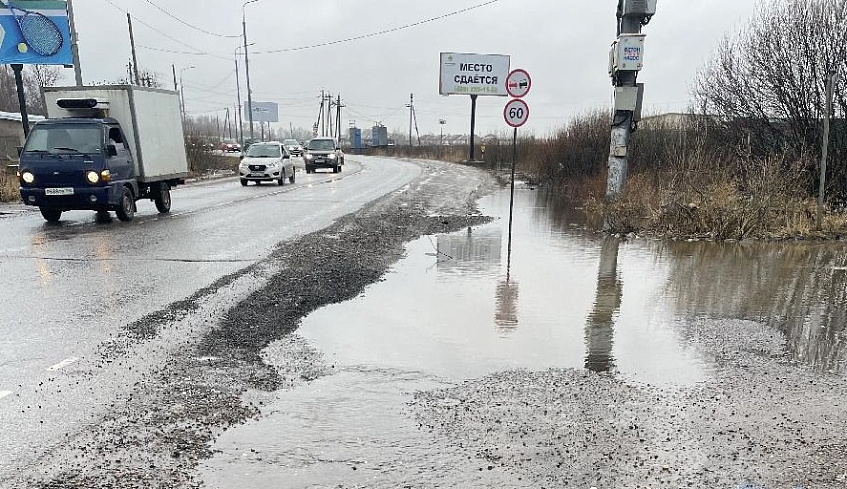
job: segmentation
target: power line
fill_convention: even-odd
[[[498,2],[502,0],[488,0],[488,1],[458,10],[412,23],[385,29],[378,31],[366,34],[332,41],[328,41],[315,44],[289,48],[283,48],[263,51],[251,52],[252,55],[261,55],[300,51],[336,45],[375,37],[400,31],[445,19],[484,7]],[[186,47],[194,50],[194,52],[178,51],[152,47],[148,46],[137,46],[140,48],[173,54],[177,54],[199,56],[209,56],[222,58],[221,54],[216,54],[202,51],[182,43]],[[110,0],[103,0],[110,3]]]
[[[196,52],[191,54],[200,54],[228,60],[231,58],[204,52],[180,40],[175,38],[153,26],[139,19],[134,18],[136,22],[150,29],[164,37],[184,47]],[[126,14],[130,14],[130,12],[122,8],[111,0],[102,0],[104,1],[116,9]]]
[[[217,37],[226,38],[237,38],[242,37],[239,35],[226,35],[213,32],[204,29],[191,24],[184,20],[178,17],[150,0],[145,0],[145,2],[157,9],[169,17],[178,22],[190,28],[202,33],[213,36]]]
[[[272,54],[305,50],[335,45],[379,36],[419,26],[461,14],[493,4],[501,0],[489,0],[482,3],[441,15],[412,23],[362,35],[352,37],[333,41],[324,42],[316,44],[297,47],[255,52],[251,53],[255,55]]]

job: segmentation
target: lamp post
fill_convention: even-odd
[[[251,3],[254,3],[260,0],[248,0],[242,4],[242,18],[243,36],[244,46],[243,44],[245,59],[245,72],[247,87],[247,92],[248,116],[250,127],[250,131],[251,143],[254,138],[252,103],[252,96],[250,83],[248,45],[247,41],[248,41],[246,26],[246,6]]]
[[[181,110],[183,130],[185,130],[185,106],[184,91],[183,76],[183,72],[187,70],[193,69],[196,67],[192,65],[188,67],[183,68],[179,71],[180,99]]]
[[[242,149],[244,146],[244,137],[242,113],[242,106],[240,86],[240,80],[238,58],[238,51],[245,48],[243,46],[239,46],[234,50],[235,58],[236,81],[237,87],[237,106],[238,108],[236,117],[237,117],[239,139],[239,143]],[[255,44],[253,42],[247,46]]]

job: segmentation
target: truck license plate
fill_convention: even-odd
[[[251,173],[251,177],[263,177],[266,176],[262,173]]]
[[[74,195],[74,188],[45,188],[45,195],[50,196],[59,196]]]

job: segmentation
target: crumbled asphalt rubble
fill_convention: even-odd
[[[823,375],[787,361],[784,350],[785,339],[768,327],[748,321],[701,319],[683,327],[691,344],[712,357],[717,367],[710,380],[692,387],[658,387],[630,382],[617,375],[568,370],[502,372],[438,391],[417,393],[411,406],[423,429],[437,433],[494,464],[514,470],[539,487],[612,488],[805,488],[842,489],[847,487],[847,382],[841,377]]]
[[[243,395],[252,388],[270,392],[324,375],[324,368],[313,368],[298,360],[290,363],[291,372],[282,372],[262,361],[262,350],[272,342],[283,339],[298,327],[302,318],[322,306],[351,299],[380,278],[403,255],[405,243],[424,235],[451,232],[490,221],[475,209],[478,197],[497,188],[492,178],[472,168],[450,165],[434,162],[419,162],[423,170],[421,177],[406,188],[382,198],[358,212],[339,219],[333,226],[280,245],[268,260],[279,270],[266,284],[228,312],[207,334],[193,342],[195,346],[178,351],[167,360],[166,364],[137,383],[126,401],[117,401],[100,422],[45,455],[30,476],[24,476],[26,486],[45,489],[142,488],[196,488],[201,484],[193,475],[199,459],[211,456],[211,445],[219,433],[260,414],[261,401],[245,401]],[[126,338],[102,352],[109,362],[125,351],[127,341],[151,341],[172,322],[197,310],[196,304],[215,287],[228,284],[245,272],[220,279],[215,286],[124,328]]]

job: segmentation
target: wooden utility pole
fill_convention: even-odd
[[[833,97],[834,87],[837,77],[837,73],[832,71],[827,78],[826,91],[826,113],[824,119],[824,125],[820,171],[819,193],[816,220],[816,230],[821,232],[824,211],[828,150],[830,135],[830,123],[833,107]]]

